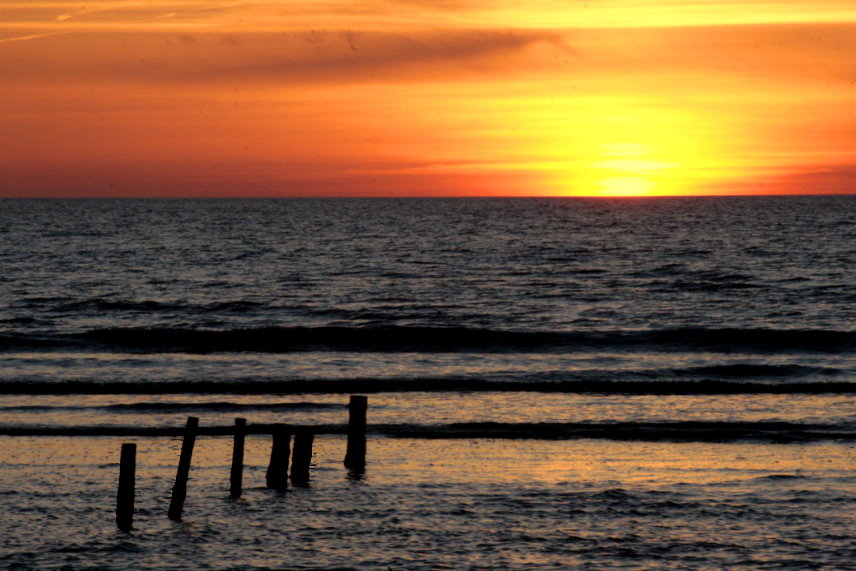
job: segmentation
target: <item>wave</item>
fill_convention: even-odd
[[[308,411],[328,409],[347,409],[347,405],[339,403],[295,402],[263,403],[244,403],[222,402],[196,403],[166,402],[158,403],[131,403],[107,405],[101,408],[114,412],[127,413],[150,412],[185,411],[244,411],[295,410]]]
[[[746,440],[772,442],[799,442],[823,440],[856,440],[856,430],[849,425],[778,422],[731,422],[679,421],[675,422],[532,423],[508,423],[486,422],[456,423],[439,426],[394,425],[372,427],[372,430],[387,436],[414,438],[473,438],[554,439],[560,440],[589,438],[634,441],[694,441],[728,442]]]
[[[359,378],[350,379],[242,380],[233,382],[215,381],[153,381],[131,382],[51,381],[0,381],[0,394],[72,395],[77,394],[138,394],[155,395],[178,394],[244,394],[342,394],[396,392],[519,392],[644,395],[785,394],[856,394],[856,382],[802,382],[780,383],[705,380],[695,381],[613,381],[605,380],[583,381],[512,381],[472,378],[441,377],[437,378],[389,378],[385,379]]]
[[[0,351],[27,348],[96,348],[137,352],[178,352],[201,353],[228,352],[260,352],[277,353],[310,351],[399,352],[570,352],[595,349],[673,351],[711,351],[745,353],[773,353],[788,352],[829,353],[856,352],[856,331],[811,329],[777,330],[773,329],[701,328],[569,332],[559,331],[517,331],[459,327],[377,326],[358,327],[336,326],[314,327],[297,326],[291,327],[272,326],[218,330],[210,329],[155,327],[102,328],[75,334],[39,336],[9,333],[0,336]]]
[[[266,305],[261,303],[247,300],[236,300],[210,303],[206,304],[193,304],[147,300],[140,301],[97,298],[69,301],[63,298],[31,298],[24,300],[26,307],[40,307],[48,304],[53,311],[66,312],[84,312],[88,311],[107,312],[138,312],[142,313],[165,312],[182,312],[205,313],[211,312],[242,313]]]
[[[68,302],[58,305],[54,309],[58,311],[67,312],[92,311],[106,312],[115,311],[154,312],[155,311],[177,311],[184,308],[181,304],[153,301],[138,301],[112,300],[97,298],[92,299]]]
[[[835,376],[843,374],[842,369],[818,366],[806,366],[793,364],[781,365],[771,365],[739,363],[724,365],[715,365],[695,367],[690,367],[682,369],[672,369],[671,373],[677,377],[707,377],[712,376],[722,378],[756,378],[773,377],[779,379],[812,376]]]
[[[48,321],[28,316],[22,317],[16,317],[4,318],[0,319],[0,323],[14,324],[19,325],[48,324],[50,322]]]
[[[784,443],[822,441],[856,441],[856,429],[850,425],[780,422],[724,422],[680,421],[676,422],[623,422],[517,423],[475,422],[432,425],[402,424],[378,424],[367,427],[367,435],[400,438],[437,439],[528,439],[551,440],[599,439],[627,441],[722,442],[752,441],[757,442]],[[149,426],[0,426],[0,435],[61,436],[177,436],[183,434],[184,428],[180,426],[159,427]],[[317,434],[346,435],[348,426],[340,424],[302,426],[275,424],[247,424],[246,434],[269,434],[276,430],[308,429]],[[234,435],[234,425],[199,426],[198,435]]]
[[[163,402],[145,403],[128,403],[90,406],[84,405],[59,406],[45,405],[22,405],[0,406],[0,411],[9,412],[45,412],[89,410],[103,410],[118,413],[132,413],[185,411],[192,412],[257,411],[266,411],[289,410],[309,411],[329,409],[346,409],[348,405],[337,403],[297,402],[258,403],[240,403],[219,401],[204,403]]]

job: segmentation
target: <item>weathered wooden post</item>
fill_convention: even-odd
[[[298,429],[295,433],[294,445],[292,459],[290,478],[293,484],[303,486],[309,485],[309,474],[314,436],[313,432],[307,429]]]
[[[230,496],[234,498],[240,498],[242,491],[243,467],[246,427],[246,419],[242,418],[235,418],[235,428],[233,450],[230,478]]]
[[[344,466],[350,470],[360,472],[364,470],[365,466],[366,444],[366,422],[367,400],[367,396],[352,395],[348,404],[349,414],[347,449],[344,462]]]
[[[120,460],[120,468],[117,497],[116,518],[116,522],[119,529],[123,531],[128,531],[132,528],[133,520],[135,496],[135,477],[136,455],[136,444],[130,443],[123,443],[121,447]]]
[[[192,454],[199,422],[198,417],[188,417],[183,441],[175,483],[172,491],[172,495],[168,515],[169,519],[180,520],[186,495],[186,488],[189,475]]]
[[[285,425],[278,425],[273,429],[271,455],[270,460],[266,475],[267,488],[282,491],[287,489],[288,466],[290,453],[290,435]]]

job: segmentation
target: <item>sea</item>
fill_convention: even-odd
[[[3,199],[0,210],[0,567],[8,569],[686,569],[853,570],[856,558],[856,196],[791,196],[787,197],[240,199]],[[309,483],[271,491],[265,482],[274,423],[315,432]],[[137,444],[135,510],[132,530],[118,530],[115,518],[121,444]],[[368,397],[366,468],[343,467],[350,395]],[[200,421],[181,521],[167,518],[186,419]],[[242,496],[229,496],[234,419],[248,421]]]

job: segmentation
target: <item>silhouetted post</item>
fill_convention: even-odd
[[[349,418],[347,448],[344,464],[346,468],[356,471],[362,471],[365,466],[366,444],[366,424],[367,396],[352,395],[348,404],[349,414]]]
[[[121,447],[119,481],[118,485],[116,515],[116,522],[119,529],[123,531],[129,531],[132,527],[133,521],[135,494],[135,476],[136,454],[136,444],[130,443],[123,443]]]
[[[290,435],[285,426],[279,424],[274,430],[272,436],[272,444],[270,462],[267,470],[266,477],[267,488],[283,491],[287,489],[288,466],[290,453]]]
[[[172,491],[172,495],[168,515],[169,519],[180,520],[186,495],[186,488],[189,475],[192,454],[198,426],[199,419],[196,417],[188,417],[183,441],[175,483]]]
[[[230,496],[234,498],[240,497],[242,492],[242,482],[246,423],[246,419],[242,418],[235,418],[235,429],[232,462],[230,478]]]
[[[295,485],[307,486],[309,482],[309,473],[312,454],[312,447],[314,438],[314,434],[309,430],[305,429],[299,429],[295,433],[294,445],[292,459],[290,478]]]

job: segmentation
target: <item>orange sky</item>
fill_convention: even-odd
[[[589,195],[856,193],[856,4],[851,0],[815,0],[735,2],[643,0],[538,1],[434,0],[328,0],[324,2],[168,0],[3,0],[0,12],[0,196],[72,196]]]

